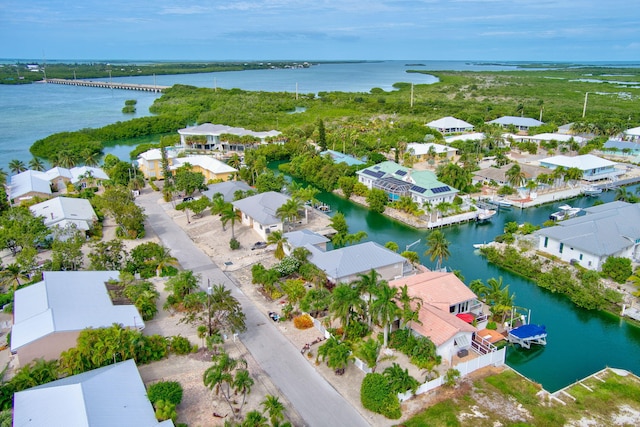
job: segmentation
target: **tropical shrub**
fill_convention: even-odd
[[[400,403],[396,394],[393,393],[387,379],[382,374],[376,373],[370,373],[365,376],[361,386],[361,402],[364,407],[373,412],[381,414],[390,419],[399,419],[401,415]]]
[[[314,323],[312,318],[307,314],[302,314],[302,315],[294,317],[293,321],[294,325],[297,329],[308,329],[314,326]]]
[[[160,382],[150,385],[147,392],[147,395],[151,403],[154,404],[158,401],[161,400],[177,405],[182,401],[183,393],[183,389],[179,382],[175,381],[160,381]]]
[[[170,350],[174,353],[178,355],[182,355],[191,353],[194,347],[187,338],[177,335],[179,336],[174,336],[170,338]]]
[[[238,240],[234,238],[232,238],[229,243],[230,247],[232,250],[236,250],[240,248],[240,244]]]
[[[290,275],[296,272],[299,268],[301,264],[297,258],[290,256],[286,256],[288,257],[283,258],[280,262],[273,267],[280,275],[281,277],[285,277]]]

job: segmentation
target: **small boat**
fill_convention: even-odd
[[[583,187],[582,192],[584,195],[591,196],[595,196],[602,193],[603,190],[601,188],[591,185]]]
[[[551,214],[549,218],[552,220],[557,221],[565,220],[571,218],[576,217],[582,210],[581,208],[573,207],[566,205],[562,205],[558,207],[560,210]]]
[[[492,217],[496,214],[496,210],[485,210],[481,212],[477,216],[476,220],[479,222],[485,222],[491,220]]]
[[[530,349],[531,344],[546,345],[546,341],[547,333],[545,325],[527,324],[509,330],[507,337],[508,341],[519,345],[523,348]]]
[[[499,207],[511,207],[513,206],[513,202],[509,200],[505,199],[501,199],[496,202]]]

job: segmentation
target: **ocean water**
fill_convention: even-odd
[[[136,117],[149,115],[148,108],[159,95],[153,93],[47,84],[13,85],[0,85],[0,167],[8,172],[7,164],[15,158],[27,163],[32,157],[28,149],[34,142],[53,133],[98,127]],[[152,76],[138,76],[114,78],[113,81],[171,86],[177,83],[201,87],[238,88],[246,90],[279,91],[306,93],[317,93],[325,91],[368,92],[373,88],[393,91],[393,84],[399,82],[427,84],[437,81],[433,76],[405,72],[409,69],[442,70],[495,70],[514,69],[512,65],[479,65],[475,63],[460,61],[418,61],[412,60],[351,63],[321,64],[302,69],[274,69],[196,74]],[[123,114],[121,110],[126,99],[137,99],[137,113],[132,115]],[[104,150],[122,157],[128,155],[130,147],[114,146]],[[97,80],[110,80],[106,76]]]

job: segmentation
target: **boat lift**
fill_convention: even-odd
[[[516,311],[512,309],[512,318],[510,324],[511,329],[508,330],[507,340],[511,343],[520,345],[521,348],[531,349],[531,344],[546,345],[546,340],[547,334],[546,327],[543,325],[530,324],[531,311],[529,310],[527,316],[522,315],[520,316],[523,324],[514,328],[512,327],[513,323],[513,312]]]

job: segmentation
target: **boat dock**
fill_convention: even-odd
[[[169,86],[164,86],[143,84],[127,83],[107,81],[77,80],[60,79],[54,78],[45,80],[45,83],[78,86],[103,88],[114,89],[133,90],[151,92],[160,93],[169,88]]]

